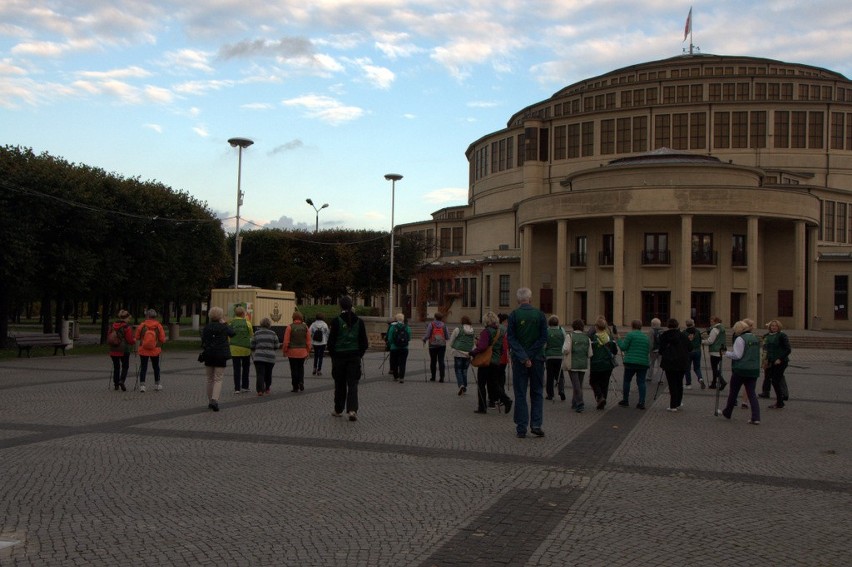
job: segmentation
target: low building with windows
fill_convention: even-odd
[[[852,82],[841,74],[812,66],[751,57],[692,54],[630,66],[573,84],[511,116],[506,127],[475,140],[465,152],[470,163],[468,205],[437,210],[431,220],[398,226],[398,233],[419,232],[435,243],[434,252],[415,278],[395,292],[401,308],[420,320],[440,309],[452,322],[467,314],[476,322],[486,311],[504,312],[514,308],[517,287],[531,287],[534,304],[566,323],[576,318],[592,321],[600,314],[620,326],[638,318],[647,325],[653,317],[693,318],[703,326],[716,314],[727,324],[749,316],[761,324],[776,317],[788,328],[852,329],[848,315],[849,278],[852,267]]]

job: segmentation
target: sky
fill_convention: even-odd
[[[466,204],[468,178],[467,147],[481,137],[505,127],[512,114],[575,82],[630,65],[681,55],[690,44],[683,31],[691,7],[693,42],[705,54],[756,56],[820,66],[852,78],[852,13],[846,0],[717,0],[713,2],[578,0],[267,0],[145,0],[1,0],[0,5],[0,144],[26,147],[123,176],[160,182],[206,203],[232,230],[237,207],[238,151],[226,142],[233,137],[250,138],[255,144],[242,151],[242,229],[264,227],[315,229],[336,228],[390,230],[392,211],[395,225],[425,220],[441,208]],[[387,173],[404,175],[393,191]],[[330,205],[318,214],[304,200]]]

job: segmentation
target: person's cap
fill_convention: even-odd
[[[352,306],[352,299],[348,296],[344,296],[340,298],[339,303],[340,308],[345,311],[351,310]]]

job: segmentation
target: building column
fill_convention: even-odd
[[[677,312],[671,315],[682,320],[692,318],[691,307],[692,273],[692,249],[693,215],[681,215],[680,262],[680,269],[678,275],[679,283],[676,287],[677,293],[677,297],[674,302],[677,308]]]
[[[757,322],[759,317],[759,308],[758,304],[760,264],[759,249],[759,219],[755,216],[749,216],[747,219],[747,258],[748,262],[747,271],[747,279],[748,281],[746,301],[745,318],[750,318]]]
[[[806,242],[806,226],[804,221],[795,221],[794,266],[793,314],[793,327],[796,329],[805,329],[806,305],[805,286],[807,253]]]
[[[567,296],[569,288],[568,248],[567,237],[568,232],[567,225],[567,220],[561,220],[557,222],[556,271],[554,296],[554,311],[561,322],[566,323],[569,303]]]
[[[613,263],[613,319],[610,323],[617,324],[621,326],[625,326],[624,315],[624,276],[625,272],[624,257],[624,246],[625,216],[613,216],[613,223],[614,256]]]
[[[807,229],[808,242],[807,243],[808,252],[807,265],[807,283],[808,295],[807,300],[808,310],[808,315],[813,321],[813,317],[822,316],[823,314],[819,313],[817,297],[818,295],[818,254],[817,250],[818,240],[818,228],[815,226]],[[806,321],[806,326],[801,328],[806,328],[811,329],[813,326],[810,321]]]
[[[532,289],[532,267],[533,263],[532,259],[533,229],[532,225],[526,225],[520,229],[521,260],[520,265],[520,277],[519,288],[524,287]]]

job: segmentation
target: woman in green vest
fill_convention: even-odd
[[[712,376],[712,381],[708,388],[713,389],[717,388],[717,383],[720,390],[724,389],[727,383],[722,376],[722,357],[721,352],[726,349],[726,333],[720,317],[714,316],[711,319],[711,326],[707,332],[707,337],[702,340],[702,344],[708,346]]]
[[[563,357],[562,370],[567,372],[572,385],[572,409],[581,414],[584,410],[584,404],[582,388],[582,382],[586,371],[589,367],[589,361],[592,356],[591,339],[584,330],[585,324],[582,319],[577,319],[572,322],[572,332],[567,334],[564,340],[562,348]]]
[[[617,346],[608,329],[608,323],[603,317],[599,317],[593,329],[594,333],[590,336],[592,353],[589,364],[590,372],[590,385],[594,393],[598,410],[603,410],[606,404],[610,378],[615,364],[613,351],[617,351]]]
[[[495,313],[488,311],[483,318],[484,328],[480,334],[475,345],[469,354],[471,358],[491,347],[492,351],[490,362],[487,366],[479,366],[477,376],[477,408],[474,413],[487,414],[487,407],[488,391],[494,396],[498,410],[501,404],[506,414],[509,412],[514,401],[506,395],[499,385],[501,371],[500,362],[504,344],[503,340],[505,332],[499,324],[499,318]]]
[[[473,350],[475,339],[475,333],[471,319],[465,315],[461,317],[461,326],[455,328],[450,336],[449,343],[454,362],[454,371],[456,376],[459,396],[465,394],[467,390],[467,375],[470,364],[469,352]]]
[[[249,378],[251,362],[251,339],[254,334],[252,325],[246,316],[246,308],[238,304],[234,309],[234,317],[228,324],[234,332],[230,339],[230,350],[233,366],[234,388],[234,394],[249,393]]]
[[[776,318],[767,323],[768,332],[763,338],[763,348],[766,355],[765,378],[770,382],[763,385],[763,393],[759,396],[769,398],[768,387],[770,383],[776,393],[776,403],[768,407],[772,409],[779,409],[783,408],[788,397],[788,392],[786,380],[784,374],[789,362],[789,357],[791,350],[788,336],[782,332],[782,325]]]
[[[732,368],[731,385],[726,406],[722,412],[725,418],[730,419],[738,397],[740,387],[744,386],[748,397],[751,410],[751,418],[749,424],[758,425],[760,421],[760,410],[756,390],[757,380],[760,374],[761,358],[761,350],[760,339],[753,333],[754,323],[750,318],[736,323],[733,328],[734,337],[733,350],[724,352],[726,357],[732,360]]]
[[[547,339],[545,344],[546,396],[546,400],[553,400],[554,394],[554,385],[556,385],[560,399],[564,401],[566,399],[564,377],[562,370],[563,355],[562,350],[565,341],[566,333],[559,325],[559,320],[557,316],[553,315],[548,318]]]

